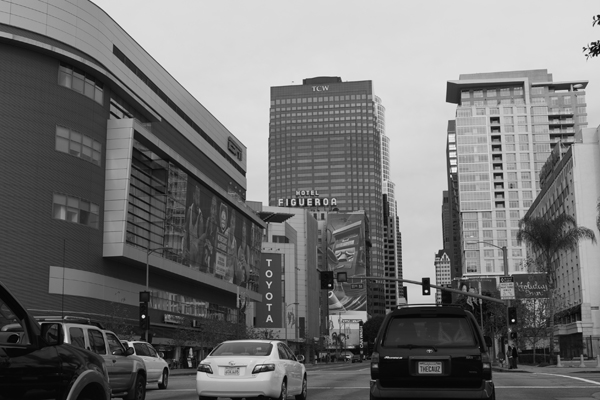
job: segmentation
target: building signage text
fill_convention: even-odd
[[[327,91],[329,90],[329,86],[324,86],[324,85],[322,86],[314,86],[313,85],[312,90],[316,92]]]

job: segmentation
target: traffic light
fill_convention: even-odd
[[[510,325],[514,325],[517,324],[517,311],[516,307],[509,307],[508,310],[508,317],[509,323]]]
[[[422,278],[422,294],[425,295],[430,295],[431,293],[430,282],[430,278],[428,277],[426,278]]]
[[[150,322],[148,310],[148,303],[144,302],[139,304],[139,327],[143,330],[148,330],[150,326]]]
[[[321,276],[321,289],[330,290],[334,288],[334,278],[333,271],[321,271],[320,278]]]

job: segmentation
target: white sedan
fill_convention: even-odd
[[[307,396],[307,377],[303,355],[296,357],[284,342],[276,340],[235,340],[224,342],[216,346],[213,350],[199,365],[197,369],[196,382],[197,393],[200,400],[212,400],[218,397],[235,398],[246,398],[262,396],[282,400],[287,399],[288,395],[295,395],[295,400],[305,400]]]

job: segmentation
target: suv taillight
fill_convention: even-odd
[[[482,356],[482,370],[483,378],[489,380],[493,379],[492,378],[492,368],[490,358],[488,354],[485,352]]]
[[[379,356],[378,352],[373,352],[371,356],[371,379],[377,379],[379,374]]]

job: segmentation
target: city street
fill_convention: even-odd
[[[520,400],[575,399],[580,400],[591,399],[600,399],[600,369],[591,364],[586,368],[567,367],[563,368],[548,367],[543,368],[520,366],[518,371],[504,370],[495,370],[494,375],[497,400]],[[311,365],[307,366],[309,382],[309,388],[308,395],[311,400],[361,400],[368,399],[369,391],[369,363],[346,364],[336,363],[337,364]],[[184,400],[198,399],[195,392],[195,376],[192,371],[175,370],[170,380],[169,389],[165,390],[158,390],[153,387],[147,391],[147,400],[171,399]]]

